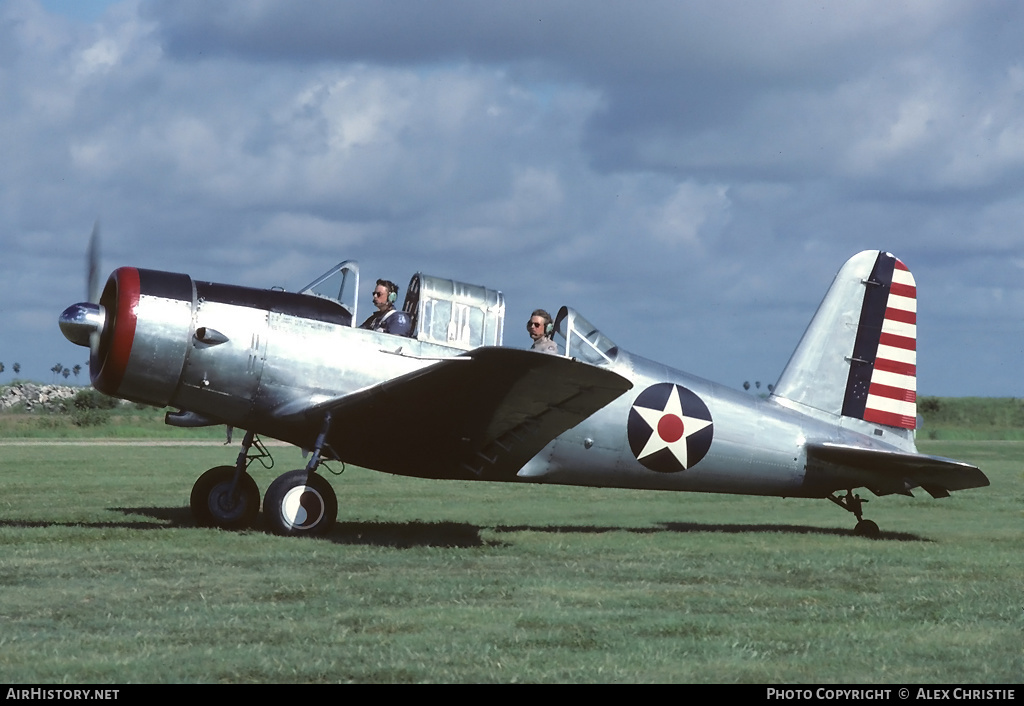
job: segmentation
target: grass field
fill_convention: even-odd
[[[331,480],[340,497],[339,525],[323,540],[288,539],[255,531],[235,533],[195,528],[187,508],[191,484],[206,467],[233,462],[236,448],[70,445],[0,446],[0,681],[30,683],[279,682],[582,682],[915,683],[1019,683],[1024,673],[1024,566],[1021,561],[1024,441],[922,441],[921,450],[977,463],[993,484],[945,499],[890,497],[871,500],[865,511],[884,531],[878,542],[851,536],[853,517],[825,501],[450,482],[397,478],[354,468]],[[262,491],[277,474],[302,464],[296,448],[274,448],[277,468],[253,472]]]

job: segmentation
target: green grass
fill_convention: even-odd
[[[278,538],[258,530],[237,533],[195,528],[187,509],[190,486],[206,467],[233,462],[236,449],[219,447],[0,446],[0,678],[13,683],[292,682],[506,682],[1015,683],[1024,675],[1021,558],[1024,442],[922,442],[922,451],[978,463],[993,486],[954,494],[950,499],[874,497],[865,510],[884,530],[880,542],[851,536],[852,517],[825,501],[434,481],[393,477],[353,468],[331,481],[339,496],[339,525],[323,540]],[[253,471],[262,491],[277,474],[302,464],[296,448],[275,448],[276,469]]]
[[[975,440],[995,439],[1002,440],[1024,440],[1024,399],[1014,398],[985,398],[975,397],[953,398],[923,397],[918,400],[918,412],[923,419],[923,426],[918,432],[918,439]]]
[[[218,425],[209,427],[186,429],[166,425],[163,418],[168,410],[138,405],[126,405],[121,409],[93,411],[91,419],[100,423],[79,425],[73,412],[65,413],[40,411],[26,412],[17,410],[0,412],[0,439],[92,439],[96,438],[115,439],[224,439],[225,427]]]

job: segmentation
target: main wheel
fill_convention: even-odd
[[[878,526],[874,521],[868,520],[859,520],[854,529],[854,535],[874,539],[878,538],[880,535],[880,530]]]
[[[264,512],[268,525],[274,533],[281,535],[306,536],[321,536],[327,533],[335,523],[337,514],[337,498],[329,482],[319,475],[300,469],[283,474],[270,485],[264,498]]]
[[[251,476],[243,472],[240,477],[233,497],[231,491],[231,487],[235,472],[235,466],[219,466],[207,470],[194,484],[190,499],[190,506],[195,520],[200,526],[236,530],[250,528],[258,516],[260,500],[259,488]]]

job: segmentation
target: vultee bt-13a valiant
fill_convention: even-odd
[[[266,452],[258,437],[272,437],[312,451],[307,466],[278,476],[262,498],[266,524],[280,534],[321,535],[337,520],[337,495],[319,470],[324,461],[336,460],[391,474],[438,479],[517,482],[828,499],[857,516],[856,534],[877,536],[877,524],[863,518],[860,488],[881,496],[921,489],[938,499],[960,490],[989,485],[986,476],[973,465],[916,452],[916,283],[906,265],[887,251],[857,253],[841,268],[769,397],[761,398],[695,377],[622,350],[576,310],[562,306],[552,326],[559,356],[503,347],[504,297],[499,291],[420,273],[413,275],[402,306],[413,326],[410,337],[359,329],[359,267],[345,260],[296,293],[196,281],[184,274],[123,267],[112,272],[101,294],[63,311],[59,326],[70,341],[90,348],[91,383],[100,391],[125,400],[180,409],[165,418],[175,426],[231,425],[247,431],[235,466],[214,467],[200,476],[191,493],[191,509],[200,525],[243,529],[257,520],[261,497],[247,466]]]

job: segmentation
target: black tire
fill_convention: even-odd
[[[855,535],[873,539],[880,537],[880,530],[878,526],[874,521],[868,520],[860,520],[855,527],[854,532]]]
[[[333,527],[337,516],[337,498],[329,482],[319,475],[301,469],[284,473],[270,485],[264,498],[264,513],[268,526],[275,534],[289,536],[323,536]]]
[[[253,478],[246,473],[242,473],[238,481],[236,498],[233,503],[229,493],[235,472],[235,466],[219,466],[207,470],[194,484],[190,499],[190,506],[195,520],[199,526],[235,530],[245,529],[252,526],[259,514],[260,494],[259,489]]]

